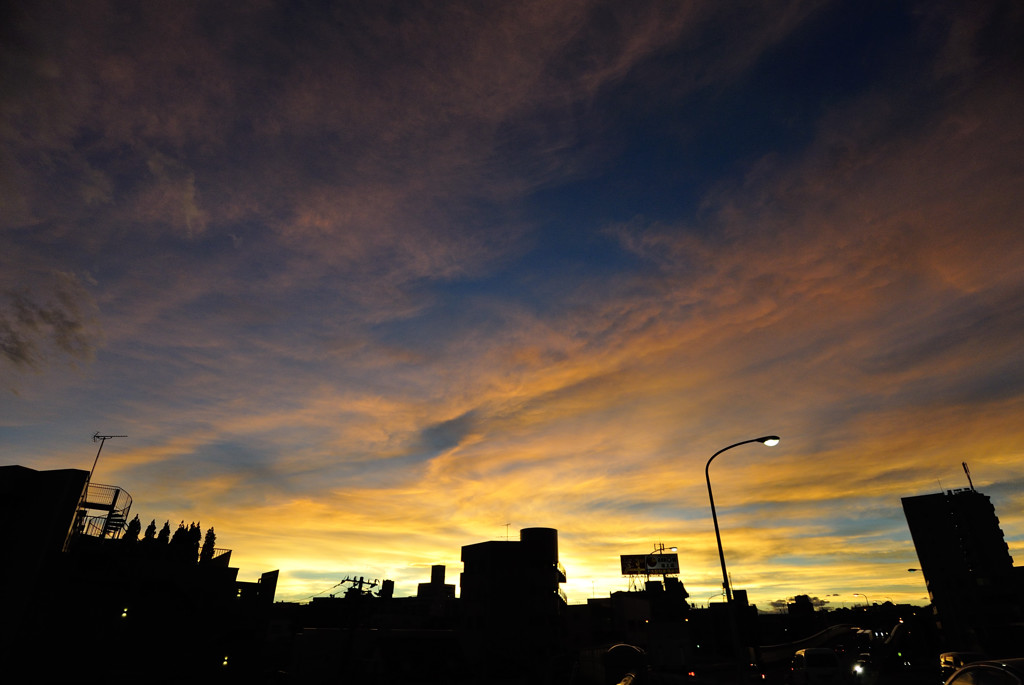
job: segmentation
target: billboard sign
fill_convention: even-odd
[[[678,554],[625,555],[620,555],[622,575],[658,575],[679,574]]]

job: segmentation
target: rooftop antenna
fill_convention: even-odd
[[[965,473],[968,479],[969,484],[971,491],[975,491],[968,466],[966,462],[962,462],[962,466]]]
[[[78,529],[85,513],[88,499],[88,493],[92,478],[101,452],[106,440],[114,438],[128,437],[125,435],[100,435],[98,431],[92,436],[93,442],[100,442],[94,462],[86,480],[80,496],[74,519],[65,539],[62,551],[66,552],[70,549],[71,541],[75,533]]]
[[[99,457],[106,440],[114,438],[120,438],[129,437],[126,435],[100,435],[98,431],[92,436],[93,443],[99,441],[100,443],[92,468],[90,471],[88,482],[91,482]]]
[[[506,523],[505,525],[506,529],[506,541],[509,541],[509,528],[511,524],[510,523]]]

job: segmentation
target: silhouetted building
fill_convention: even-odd
[[[986,651],[1002,657],[1001,650],[1017,648],[1022,615],[1020,577],[1015,570],[990,498],[972,488],[902,498],[902,504],[929,594],[939,631],[949,649]]]
[[[272,625],[285,637],[286,657],[280,660],[280,672],[287,672],[290,683],[365,682],[399,683],[462,682],[464,659],[458,637],[458,601],[454,596],[454,586],[444,584],[444,566],[434,566],[431,572],[431,583],[421,583],[417,597],[394,598],[394,582],[386,579],[379,583],[361,578],[346,578],[337,585],[349,585],[343,593],[313,598],[309,604],[278,603],[275,607],[275,620]]]
[[[445,584],[446,567],[443,565],[435,565],[431,567],[431,579],[429,583],[419,583],[417,590],[417,597],[423,599],[439,599],[443,600],[455,598],[455,584]]]
[[[276,592],[277,572],[266,573],[255,583],[237,582],[238,569],[229,567],[230,550],[212,550],[200,560],[198,544],[172,544],[154,539],[120,539],[132,498],[120,487],[89,483],[87,470],[38,471],[20,466],[0,466],[0,508],[5,523],[0,536],[5,552],[2,575],[3,610],[0,614],[0,643],[5,651],[4,675],[23,677],[25,682],[86,682],[127,679],[156,683],[196,680],[247,681],[261,671],[265,623]]]
[[[810,635],[818,629],[818,625],[816,619],[814,606],[809,595],[801,594],[794,597],[792,602],[788,603],[787,612],[790,618],[790,627],[793,631],[794,635],[805,636]]]
[[[562,666],[557,662],[564,644],[566,597],[559,584],[566,582],[565,572],[558,559],[557,530],[549,528],[527,528],[520,531],[520,541],[492,541],[463,546],[462,551],[461,598],[467,654],[474,655],[482,672],[508,673],[530,671],[539,682],[545,682]]]
[[[0,588],[3,610],[0,620],[0,641],[11,640],[21,631],[25,621],[30,620],[35,609],[38,593],[50,591],[47,579],[54,565],[60,562],[62,554],[74,532],[79,506],[82,501],[89,475],[88,471],[73,469],[40,471],[18,465],[0,466],[0,516],[3,524],[0,528],[0,544],[4,551],[5,561],[0,568]]]
[[[76,469],[40,471],[18,465],[0,466],[0,514],[5,524],[0,529],[0,537],[6,549],[16,550],[19,556],[37,556],[62,550],[72,530],[76,512],[89,476],[87,471]]]

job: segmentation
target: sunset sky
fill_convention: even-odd
[[[244,581],[280,568],[279,600],[302,600],[352,575],[395,580],[397,596],[411,595],[439,563],[457,583],[461,547],[537,526],[557,528],[570,603],[628,588],[618,557],[676,545],[690,600],[704,606],[722,587],[704,474],[706,459],[725,445],[768,434],[782,436],[779,446],[743,445],[715,459],[711,476],[731,579],[761,608],[801,593],[849,606],[865,600],[928,602],[899,498],[967,486],[966,460],[976,487],[992,498],[1015,561],[1024,563],[1024,12],[1021,2],[607,1],[122,2],[5,2],[0,36],[0,462],[40,469],[91,467],[95,432],[128,435],[106,443],[94,480],[126,488],[142,521],[212,525]]]

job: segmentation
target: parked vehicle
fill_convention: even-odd
[[[945,685],[1024,685],[1024,658],[1015,658],[1011,659],[981,661],[968,664],[960,668],[946,681]]]
[[[939,654],[940,675],[943,683],[958,669],[970,663],[985,660],[988,656],[979,652],[967,651],[952,651]]]

